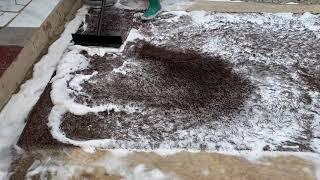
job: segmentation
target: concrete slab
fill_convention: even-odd
[[[0,30],[0,45],[15,45],[22,46],[22,47],[31,39],[33,35],[39,28],[29,28],[25,27],[17,28],[12,28],[6,27],[1,29]]]
[[[17,4],[23,5],[27,5],[28,3],[32,1],[33,0],[16,0]]]
[[[0,11],[14,12],[18,12],[23,9],[26,4],[22,2],[21,4],[17,2],[16,4],[15,0],[1,0],[0,3]]]
[[[18,13],[8,12],[0,12],[0,27],[3,27],[7,25],[12,20],[16,17]]]

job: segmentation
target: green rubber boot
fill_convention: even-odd
[[[147,10],[146,10],[141,18],[144,20],[149,20],[155,18],[161,11],[161,9],[160,0],[149,0],[149,6]]]

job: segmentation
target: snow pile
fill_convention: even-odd
[[[65,50],[69,45],[72,39],[71,34],[77,31],[78,28],[82,22],[83,18],[87,12],[87,7],[83,7],[85,8],[80,9],[76,18],[67,24],[66,29],[58,40],[49,47],[48,54],[43,57],[34,67],[33,78],[21,86],[19,93],[13,95],[11,99],[0,113],[0,128],[1,126],[0,135],[0,173],[6,173],[7,169],[10,164],[10,159],[11,150],[12,146],[16,143],[18,138],[24,127],[26,118],[38,100],[51,78],[55,70],[57,65],[61,58]]]

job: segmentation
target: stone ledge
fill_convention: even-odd
[[[61,33],[63,31],[65,22],[71,19],[75,12],[80,8],[82,4],[81,0],[61,0],[51,13],[43,23],[39,29],[35,30],[31,38],[25,43],[23,48],[17,57],[14,61],[3,73],[0,79],[0,109],[4,106],[11,96],[18,88],[25,79],[27,72],[31,69],[34,64],[48,48],[49,46]]]

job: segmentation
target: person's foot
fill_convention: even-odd
[[[141,18],[141,19],[145,20],[149,20],[154,18],[161,12],[161,8],[160,1],[158,0],[149,0],[149,6],[147,10],[146,10]]]

